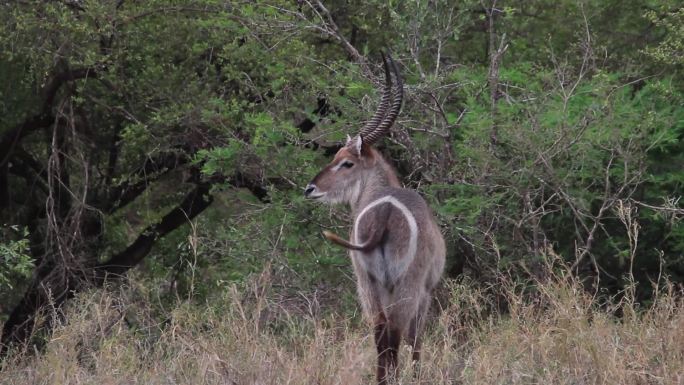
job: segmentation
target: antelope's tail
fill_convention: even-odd
[[[366,250],[366,245],[357,245],[352,243],[329,231],[322,231],[325,238],[334,243],[348,249],[357,250]]]

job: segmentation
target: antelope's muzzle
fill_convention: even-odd
[[[308,184],[305,189],[304,192],[305,197],[309,197],[315,190],[316,189],[315,185],[309,184]]]
[[[304,191],[304,196],[309,199],[317,199],[322,197],[326,194],[319,191],[318,192],[317,186],[311,183],[306,186],[306,187]]]

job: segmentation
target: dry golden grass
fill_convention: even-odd
[[[145,307],[146,300],[133,298],[130,289],[113,292],[98,291],[83,295],[71,303],[66,321],[56,327],[43,353],[37,354],[17,354],[6,363],[0,374],[2,384],[373,384],[374,348],[369,330],[339,315],[317,316],[288,309],[276,300],[273,291],[254,286],[234,288],[219,300],[203,307],[183,302],[176,305],[165,322],[155,322],[152,309]],[[537,283],[534,295],[521,295],[522,287],[503,279],[497,290],[499,303],[505,301],[508,311],[503,315],[494,310],[492,293],[462,281],[444,283],[442,308],[431,320],[425,343],[419,379],[414,378],[407,348],[401,350],[399,384],[684,384],[684,304],[671,289],[661,291],[653,305],[644,310],[629,301],[600,304],[566,276],[555,275],[545,283]],[[618,310],[624,315],[620,319],[612,315]]]

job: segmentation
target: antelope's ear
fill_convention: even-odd
[[[357,135],[356,137],[352,138],[348,136],[346,146],[353,154],[360,157],[362,152],[363,143],[363,139],[361,135]]]

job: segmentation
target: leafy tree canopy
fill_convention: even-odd
[[[682,79],[682,7],[675,1],[446,1],[415,2],[346,0],[337,2],[301,1],[232,2],[223,0],[85,1],[9,1],[0,5],[0,229],[0,291],[4,324],[3,343],[26,340],[37,310],[48,303],[59,305],[82,288],[116,279],[144,261],[134,279],[159,287],[164,296],[192,292],[205,299],[226,282],[237,280],[268,265],[295,288],[346,285],[349,266],[343,252],[321,241],[320,228],[348,226],[346,209],[314,207],[300,196],[302,187],[374,110],[381,81],[379,53],[389,49],[398,61],[406,81],[406,102],[390,137],[379,146],[395,165],[405,185],[418,189],[433,205],[449,243],[449,274],[467,273],[485,281],[496,269],[536,275],[542,255],[559,254],[586,283],[588,290],[608,289],[612,294],[634,285],[643,300],[662,274],[680,283],[684,277],[684,211],[679,201],[684,181],[684,119]]]

